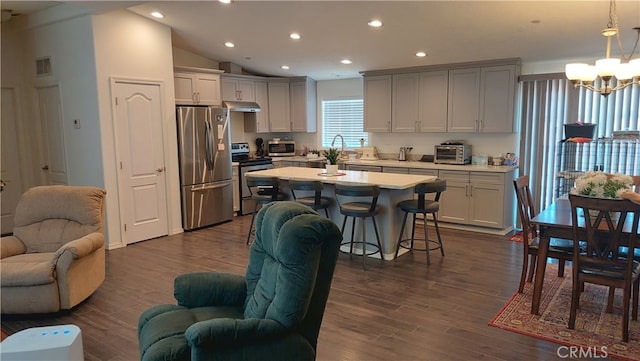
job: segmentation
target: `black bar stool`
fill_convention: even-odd
[[[251,176],[249,172],[246,175],[246,181],[251,197],[255,202],[255,206],[253,211],[250,225],[247,237],[246,244],[250,244],[251,234],[254,232],[253,227],[256,213],[257,213],[259,206],[275,201],[282,201],[287,199],[287,195],[279,191],[279,177],[265,177]]]
[[[439,200],[441,193],[446,190],[446,180],[438,178],[434,181],[419,184],[415,186],[414,191],[418,196],[418,199],[405,200],[399,203],[398,207],[405,212],[395,252],[397,258],[400,247],[411,250],[426,251],[427,259],[427,264],[430,265],[430,251],[440,249],[441,255],[444,256],[443,244],[439,230],[437,219],[437,213],[439,210]],[[424,239],[415,239],[415,232],[416,216],[418,213],[423,215],[424,219]],[[428,236],[427,223],[427,214],[431,214],[434,223],[437,236],[437,240],[430,240]],[[411,238],[402,239],[407,217],[409,213],[413,214]],[[425,249],[420,249],[414,247],[414,241],[425,241]],[[433,200],[425,199],[425,195],[431,193],[436,193]],[[411,245],[407,246],[402,243],[409,241]],[[430,243],[435,243],[434,247],[430,247]]]
[[[350,244],[350,253],[353,254],[353,249],[355,226],[355,222],[356,218],[361,218],[362,234],[362,243],[363,269],[366,269],[366,257],[374,254],[379,253],[382,260],[384,259],[382,246],[380,242],[375,216],[377,209],[377,200],[380,193],[380,188],[376,185],[354,185],[337,183],[335,186],[336,201],[344,218],[341,230],[343,234],[348,217],[353,217],[351,235],[351,241],[342,243],[342,245]],[[367,217],[371,217],[376,235],[377,244],[370,243],[366,241],[366,228],[365,221]],[[349,202],[344,202],[344,197],[365,198],[369,198],[368,202],[359,201]],[[373,246],[375,251],[367,253],[367,245]],[[339,202],[342,197],[343,202]]]
[[[322,195],[323,184],[319,181],[308,181],[304,180],[290,179],[288,183],[293,199],[297,202],[307,206],[317,211],[318,210],[323,209],[327,218],[329,218],[328,208],[331,204],[331,199]],[[296,190],[300,196],[300,191],[307,195],[300,197],[296,196]],[[313,191],[313,196],[308,194]]]

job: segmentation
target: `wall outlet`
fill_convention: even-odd
[[[80,121],[79,119],[74,119],[73,122],[73,126],[75,129],[79,129],[81,128]]]

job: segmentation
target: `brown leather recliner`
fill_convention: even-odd
[[[105,252],[103,223],[105,190],[96,187],[70,186],[36,186],[23,194],[16,208],[13,235],[1,238],[0,282],[1,288],[1,314],[12,314],[48,313],[71,308],[86,299],[101,285],[105,278]]]

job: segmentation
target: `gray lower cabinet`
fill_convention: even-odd
[[[409,172],[409,168],[401,167],[395,167],[383,166],[382,168],[382,172],[385,173],[389,173],[408,174]]]
[[[513,179],[514,172],[506,173],[451,171],[439,170],[439,177],[447,180],[447,189],[441,196],[439,216],[439,220],[447,222],[494,228],[506,228],[514,226],[513,197],[513,192],[508,191]]]
[[[346,167],[347,170],[363,171],[374,172],[382,172],[382,166],[376,166],[370,165],[372,166],[366,165],[359,165],[347,164]]]

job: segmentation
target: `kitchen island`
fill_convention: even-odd
[[[334,184],[343,183],[367,185],[377,185],[382,189],[378,201],[378,211],[376,218],[381,243],[383,248],[382,252],[384,259],[389,260],[393,259],[396,245],[400,230],[403,214],[396,206],[401,201],[408,199],[413,199],[415,184],[432,181],[437,177],[426,175],[379,173],[345,170],[334,176],[327,176],[322,169],[294,167],[283,167],[251,172],[251,176],[261,176],[278,177],[281,181],[282,191],[290,194],[287,183],[289,179],[314,180],[320,181],[324,184],[323,195],[335,199],[335,191]],[[329,209],[331,219],[340,227],[344,218],[340,213],[336,202]],[[355,253],[362,254],[360,227],[356,223],[355,242]],[[375,234],[372,222],[367,221],[366,233],[368,242],[375,242]],[[350,221],[345,228],[345,242],[350,240],[351,228]],[[410,233],[410,227],[406,227],[405,232]]]

